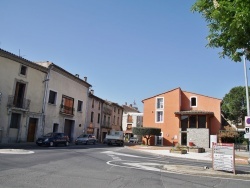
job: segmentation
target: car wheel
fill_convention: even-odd
[[[76,145],[78,145],[77,141],[75,144]]]
[[[54,142],[51,141],[49,144],[50,147],[53,147],[54,146]]]
[[[95,146],[96,142],[96,141],[94,141],[93,143]]]
[[[65,146],[69,146],[69,142],[67,141],[66,140]]]
[[[88,141],[86,141],[85,145],[89,144],[88,143]]]

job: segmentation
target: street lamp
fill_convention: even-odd
[[[250,115],[249,110],[249,99],[248,84],[247,70],[246,65],[246,54],[245,56],[246,51],[244,51],[243,57],[244,67],[245,83],[246,90],[246,94],[247,110],[247,116],[248,116]],[[250,137],[248,137],[249,141],[249,147],[248,145],[249,151],[249,155],[248,162],[250,165]]]

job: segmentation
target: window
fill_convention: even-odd
[[[163,111],[157,111],[156,114],[156,122],[163,122]]]
[[[204,115],[199,115],[198,118],[198,128],[206,128],[206,116]]]
[[[196,107],[197,105],[197,98],[195,97],[191,97],[190,101],[191,103],[191,107]]]
[[[117,117],[117,125],[119,125],[119,117]]]
[[[57,93],[54,91],[50,90],[49,95],[49,99],[48,103],[52,104],[56,104]]]
[[[94,98],[92,101],[92,108],[94,108]]]
[[[116,112],[116,107],[114,107],[114,112]]]
[[[91,112],[91,122],[93,122],[94,114],[94,112]]]
[[[98,118],[97,123],[100,123],[100,113],[98,113]]]
[[[189,128],[196,128],[196,116],[193,115],[189,117]]]
[[[10,128],[13,128],[18,129],[20,124],[21,114],[16,113],[12,113],[11,117]]]
[[[102,109],[101,108],[101,103],[99,101],[98,110]]]
[[[53,125],[53,130],[54,134],[56,132],[58,132],[58,128],[59,124],[55,123]]]
[[[114,116],[113,122],[115,125],[115,121],[116,117]]]
[[[118,109],[118,114],[120,114],[120,109]]]
[[[62,99],[60,108],[60,112],[71,115],[75,114],[73,113],[74,111],[74,99],[65,95],[62,95]]]
[[[82,112],[82,106],[83,102],[78,100],[77,110],[78,112]]]
[[[20,73],[21,75],[26,76],[27,72],[27,67],[22,65],[21,64]]]
[[[155,108],[159,109],[163,109],[164,107],[163,102],[163,98],[156,98],[157,102],[157,107]]]

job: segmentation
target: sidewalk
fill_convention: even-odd
[[[138,149],[138,150],[152,153],[162,155],[173,157],[178,157],[182,158],[199,160],[212,161],[212,150],[211,148],[207,148],[205,149],[205,153],[201,153],[189,152],[186,154],[184,154],[170,153],[170,149],[173,147],[165,147],[151,146],[135,145],[133,146],[127,146],[130,147],[132,149]],[[235,163],[238,164],[248,164],[249,152],[243,151],[236,151],[235,149]]]

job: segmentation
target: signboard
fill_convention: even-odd
[[[250,129],[250,116],[245,116],[245,127],[249,127]]]
[[[213,143],[213,157],[212,155],[213,169],[215,170],[219,170],[230,171],[234,173],[235,175],[235,155],[234,144],[224,143]]]

